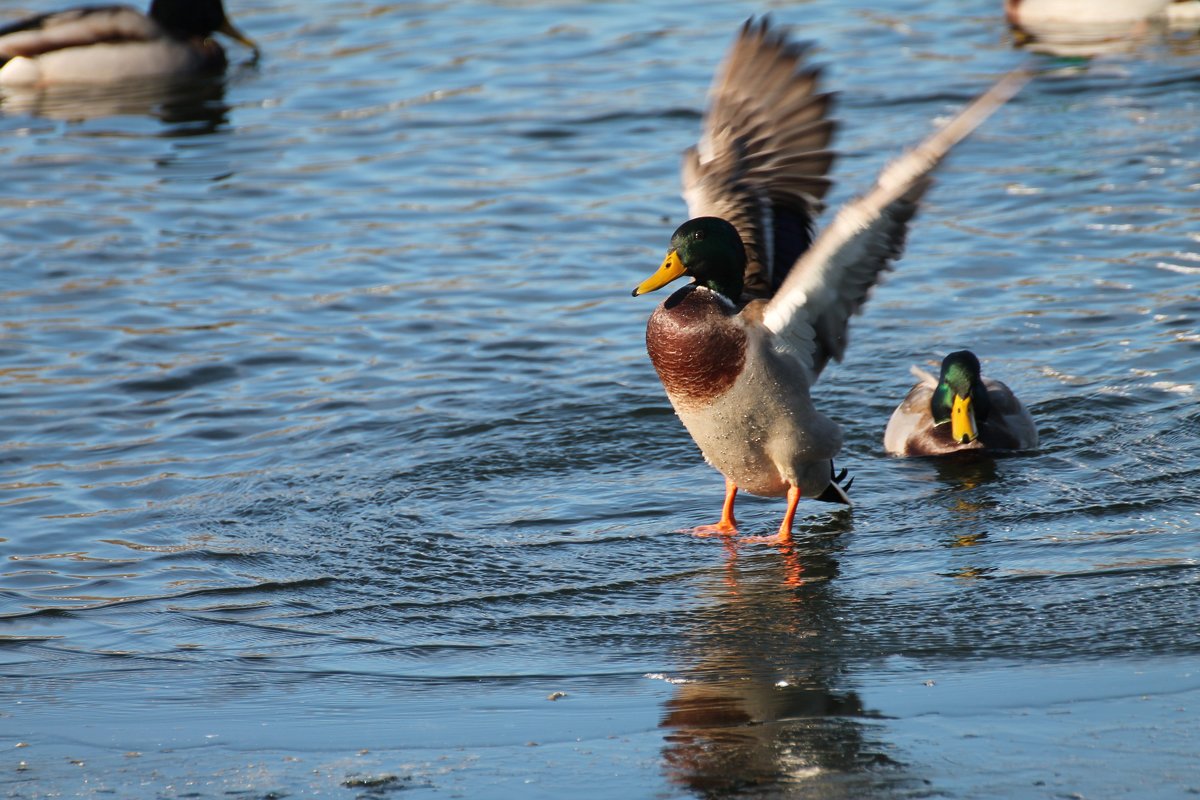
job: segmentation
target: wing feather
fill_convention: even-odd
[[[778,343],[806,365],[815,379],[831,357],[840,360],[845,350],[849,317],[859,310],[882,272],[902,253],[907,227],[931,181],[930,175],[952,148],[1022,88],[1032,75],[1025,69],[1010,72],[933,135],[885,167],[868,193],[846,205],[801,257],[764,311],[763,322],[778,338]]]
[[[0,29],[0,63],[19,56],[32,57],[57,50],[100,43],[113,43],[150,40],[162,35],[162,30],[154,21],[132,6],[113,5],[83,7],[29,18]]]
[[[770,296],[782,282],[788,269],[812,239],[812,222],[831,183],[826,174],[835,155],[826,149],[835,125],[827,118],[832,96],[819,92],[820,70],[806,64],[808,45],[791,43],[765,19],[750,18],[742,28],[713,83],[699,143],[685,153],[682,171],[683,191],[690,217],[720,216],[736,227],[744,242],[748,256],[744,300]]]

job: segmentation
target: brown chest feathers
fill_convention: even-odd
[[[653,312],[647,326],[647,349],[651,360],[672,402],[700,406],[721,395],[732,386],[741,372],[746,356],[746,332],[736,318],[736,310],[714,292],[704,287],[690,285],[679,290]]]

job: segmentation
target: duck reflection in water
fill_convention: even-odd
[[[146,81],[137,85],[108,88],[103,91],[88,87],[6,88],[0,94],[0,112],[8,115],[23,114],[42,118],[75,122],[118,116],[157,118],[167,127],[163,134],[183,136],[212,133],[228,125],[230,107],[225,101],[225,83],[223,79],[203,77],[184,81]]]
[[[953,552],[950,570],[939,574],[958,579],[982,579],[991,577],[997,570],[996,566],[984,563],[990,551],[987,526],[1001,502],[989,493],[989,486],[997,483],[999,476],[995,457],[989,454],[965,453],[930,460],[936,465],[937,479],[949,490],[938,494],[938,502],[946,507],[949,519],[949,526],[939,537],[941,545]]]
[[[661,726],[666,729],[663,767],[670,781],[688,788],[701,797],[724,797],[742,791],[784,792],[787,796],[860,797],[883,786],[910,782],[903,767],[893,760],[860,696],[845,684],[845,656],[854,645],[842,631],[838,598],[832,580],[838,573],[839,536],[852,526],[850,515],[838,515],[801,542],[779,545],[778,552],[738,551],[736,539],[727,540],[729,555],[723,576],[713,581],[709,608],[689,638],[697,664],[667,703]]]
[[[957,502],[962,502],[962,498],[957,497],[957,493],[981,489],[996,482],[998,475],[995,457],[989,454],[968,453],[941,457],[927,461],[935,467],[937,481],[945,485]],[[977,502],[991,502],[985,498]]]

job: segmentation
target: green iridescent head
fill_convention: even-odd
[[[990,408],[987,392],[982,382],[980,362],[974,354],[965,349],[948,354],[943,361],[938,384],[933,393],[931,401],[931,410],[935,426],[950,423],[952,439],[966,445],[978,438],[978,423],[986,421]]]
[[[674,231],[667,255],[659,269],[633,291],[634,297],[655,290],[686,274],[691,276],[697,284],[703,285],[736,302],[741,296],[747,259],[744,245],[735,227],[725,220],[715,217],[699,217],[687,221]]]
[[[152,0],[147,14],[167,30],[184,37],[207,37],[214,33],[222,33],[252,49],[257,57],[258,45],[234,26],[227,17],[222,0]]]

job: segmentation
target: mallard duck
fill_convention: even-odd
[[[1173,0],[1167,9],[1167,20],[1172,27],[1187,28],[1200,24],[1200,0]]]
[[[758,495],[787,497],[788,506],[776,539],[788,541],[800,497],[850,503],[832,464],[842,442],[839,426],[815,408],[808,392],[829,359],[843,357],[849,316],[859,310],[881,271],[900,255],[907,225],[930,181],[929,174],[952,147],[1017,90],[1027,77],[1013,72],[928,139],[885,168],[870,192],[847,205],[814,241],[811,226],[828,186],[829,96],[817,90],[819,71],[804,64],[807,47],[790,43],[766,21],[750,20],[743,26],[713,84],[699,144],[685,152],[682,174],[689,219],[674,232],[667,255],[659,269],[632,292],[636,296],[658,289],[687,274],[693,280],[666,299],[650,316],[646,333],[649,356],[676,411],[709,463],[726,477],[726,497],[719,523],[696,531],[735,534],[734,500],[739,489]]]
[[[884,435],[885,449],[891,454],[904,456],[928,456],[970,451],[1020,450],[1037,448],[1038,434],[1032,416],[1008,386],[999,381],[982,377],[980,361],[970,350],[949,353],[942,362],[940,376],[936,378],[915,366],[912,370],[919,380],[891,416]]]
[[[1005,16],[1013,30],[1015,43],[1031,50],[1066,57],[1088,57],[1130,50],[1141,44],[1153,25],[1164,23],[1171,28],[1193,28],[1200,20],[1200,0],[1004,0]]]
[[[223,49],[210,35],[219,32],[251,48],[257,58],[258,46],[233,26],[226,16],[221,0],[153,0],[146,15],[128,5],[87,6],[37,16],[0,28],[0,86],[44,86],[60,84],[99,84],[150,78],[177,78],[220,70],[227,64]]]
[[[1062,27],[1113,24],[1128,25],[1165,15],[1173,0],[1005,0],[1004,9],[1006,17],[1011,25],[1019,27],[1053,25]]]

